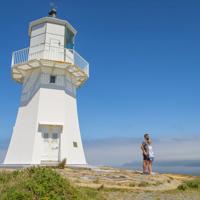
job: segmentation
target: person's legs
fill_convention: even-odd
[[[150,159],[148,162],[148,172],[151,176],[152,172],[152,161]]]
[[[147,171],[147,165],[148,161],[147,160],[143,160],[143,173],[146,173]]]

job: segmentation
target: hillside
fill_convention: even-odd
[[[84,200],[110,200],[130,200],[134,199],[141,200],[180,200],[187,200],[191,199],[196,200],[200,200],[200,181],[199,177],[188,176],[184,175],[162,174],[156,174],[151,176],[145,175],[135,171],[118,169],[107,167],[99,167],[95,168],[69,168],[61,169],[53,168],[55,169],[47,168],[32,168],[20,170],[1,170],[0,175],[0,200],[25,199],[62,199],[73,200],[77,199]]]

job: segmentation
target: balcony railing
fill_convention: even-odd
[[[36,46],[23,49],[13,52],[12,59],[12,67],[16,65],[24,64],[29,61],[37,59],[43,59],[68,63],[75,66],[80,68],[82,70],[89,76],[89,63],[83,58],[74,50],[70,49],[57,47],[45,45],[38,45],[40,46]]]

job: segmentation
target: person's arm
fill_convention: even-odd
[[[144,155],[147,155],[147,153],[144,148],[144,145],[142,143],[141,148],[141,149]]]

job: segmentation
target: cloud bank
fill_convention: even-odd
[[[126,163],[138,163],[142,159],[140,147],[143,138],[106,138],[108,139],[88,140],[84,140],[84,146],[87,162],[92,165],[101,165],[120,166]],[[184,139],[177,138],[165,139],[159,140],[161,139],[155,139],[153,143],[154,150],[156,155],[156,161],[170,161],[193,160],[200,160],[200,137],[195,137],[193,138],[182,138]],[[9,141],[5,140],[0,142],[0,163],[2,163],[4,159]]]
[[[105,165],[120,166],[126,163],[134,162],[138,163],[142,159],[140,147],[142,139],[134,138],[111,138],[107,139],[89,141],[85,141],[84,147],[88,163],[95,165]],[[153,145],[156,156],[156,161],[170,161],[193,160],[200,160],[200,137],[183,139],[176,138],[157,140],[154,141]]]

